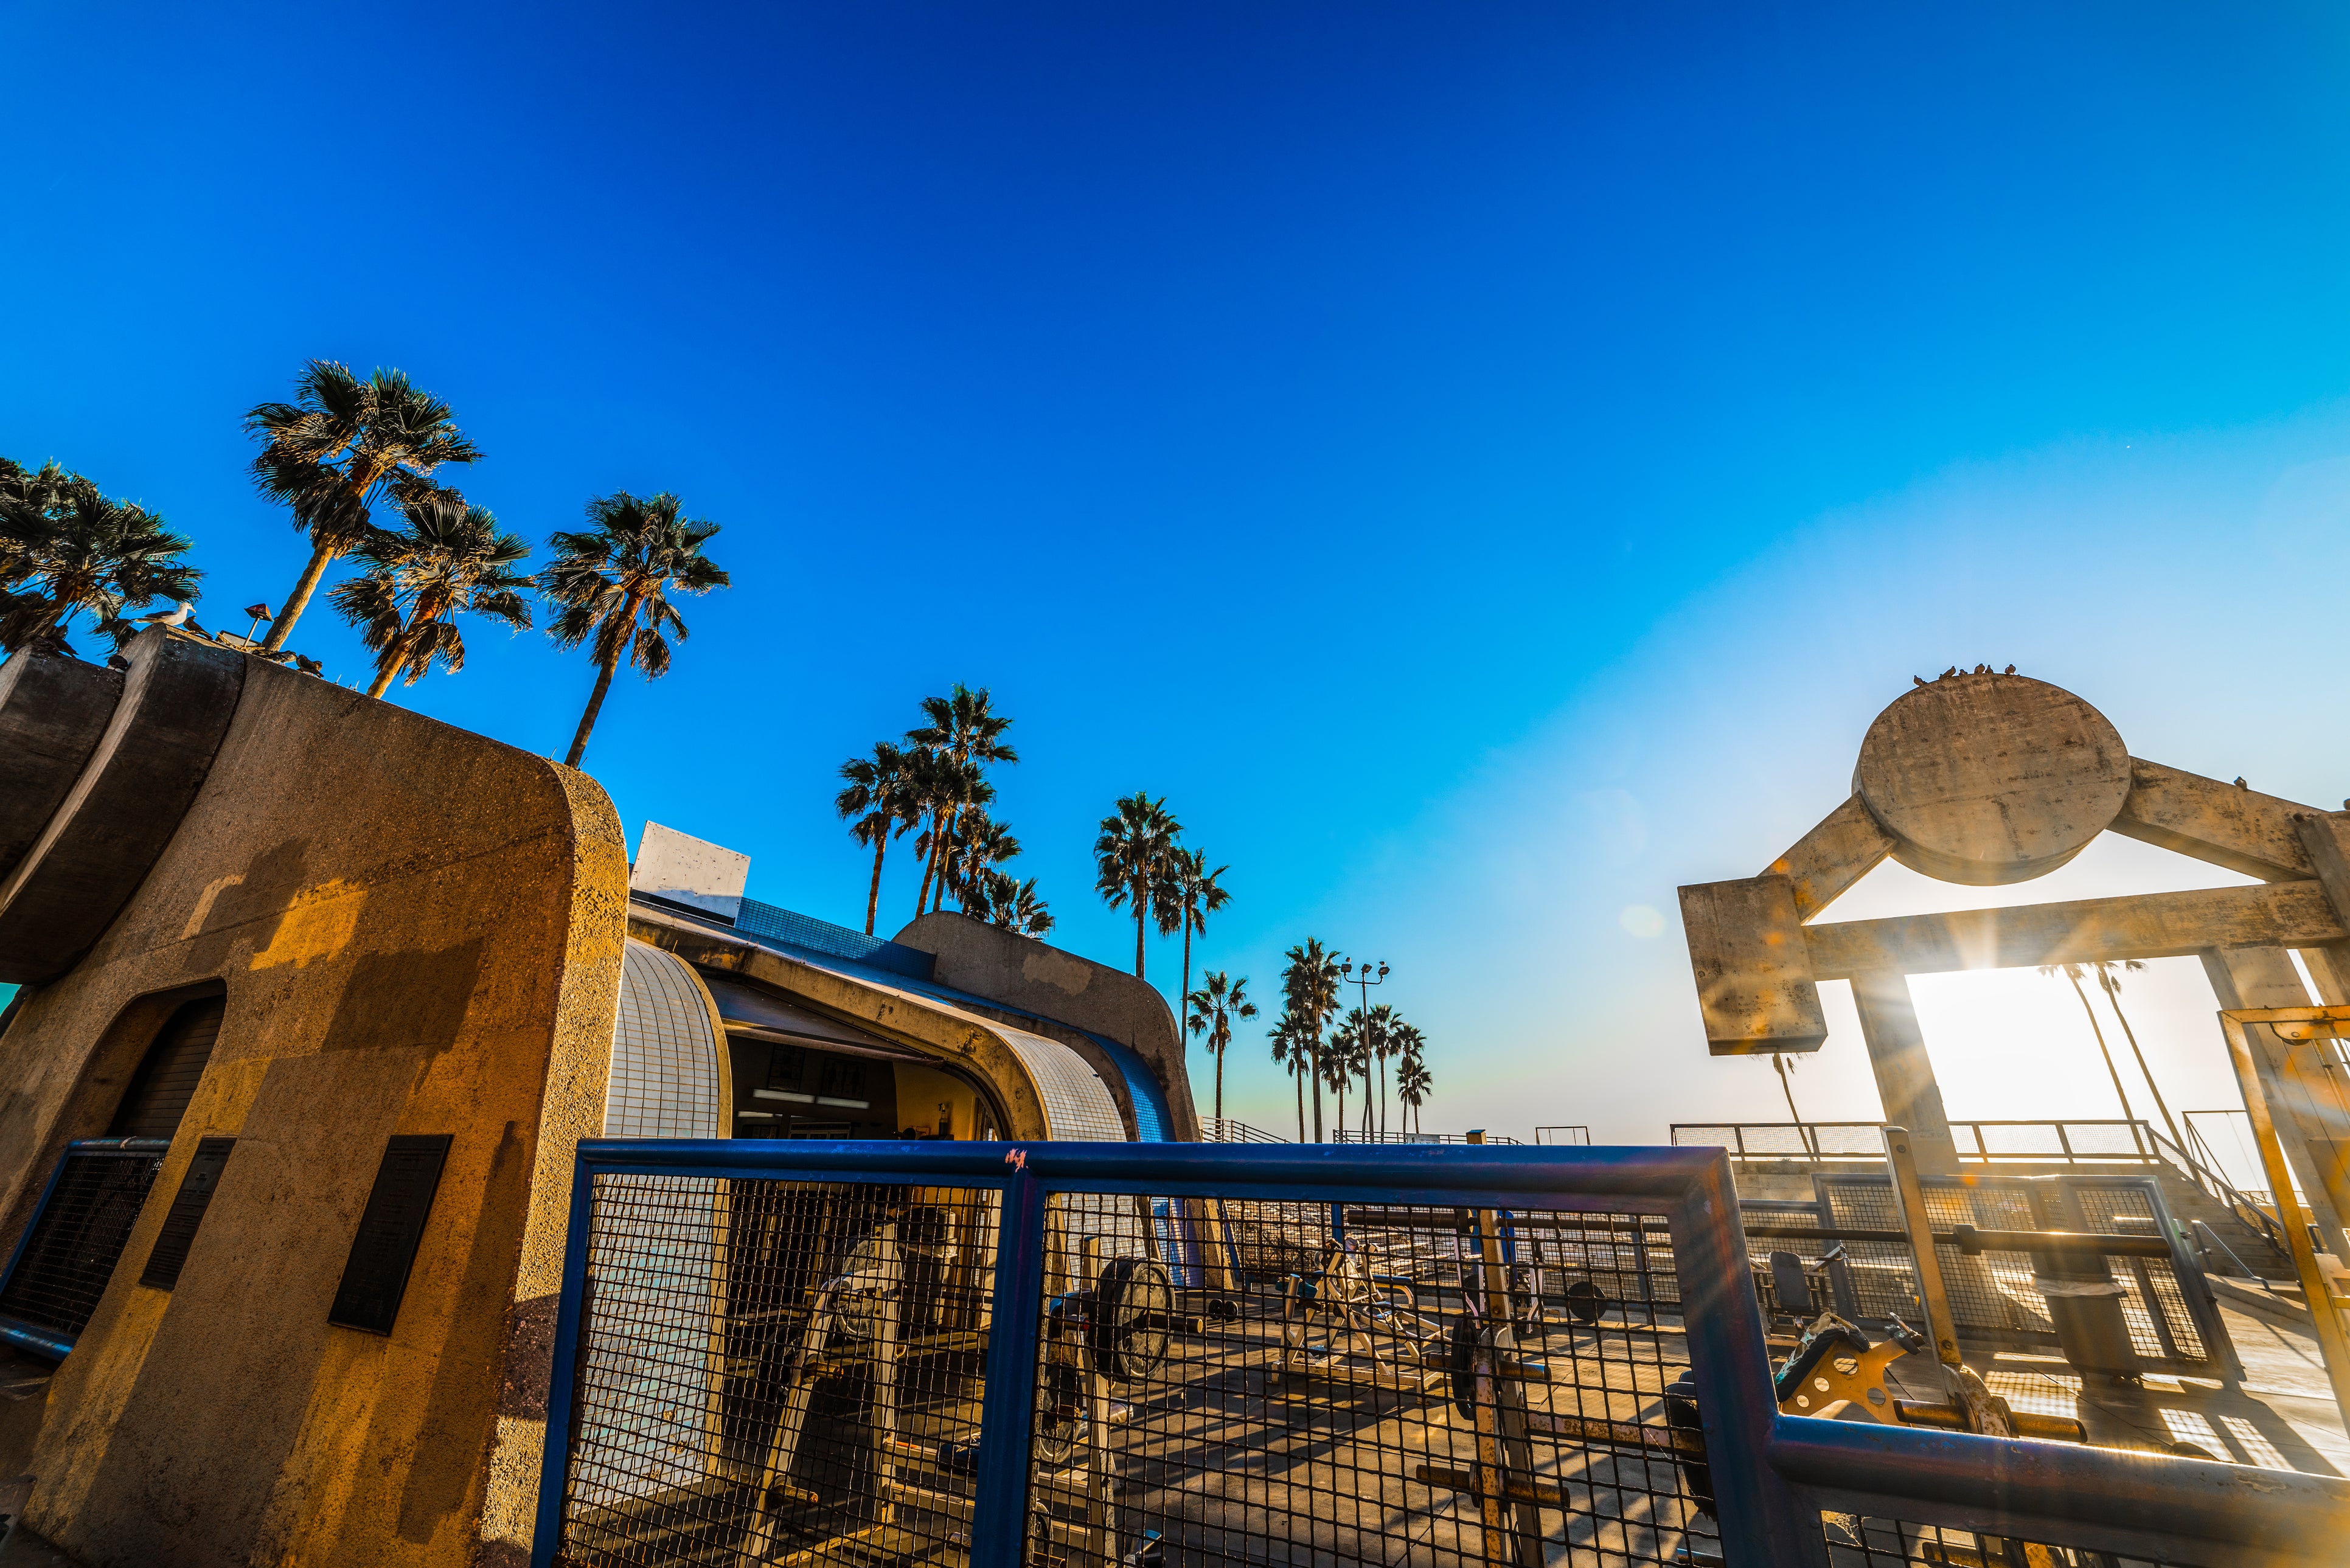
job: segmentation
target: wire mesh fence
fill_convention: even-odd
[[[168,1140],[125,1138],[69,1144],[0,1289],[0,1315],[41,1331],[66,1350],[86,1327],[111,1278],[170,1147]]]
[[[1665,1563],[1715,1533],[1701,1492],[1703,1443],[1669,1419],[1669,1392],[1689,1369],[1670,1241],[1656,1217],[1526,1210],[1223,1201],[1222,1223],[1251,1240],[1240,1290],[1180,1288],[1162,1260],[1120,1241],[1132,1196],[1063,1191],[1048,1205],[1026,1563]]]
[[[1872,1424],[1859,1443],[1845,1425],[1779,1415],[1752,1271],[1724,1159],[1690,1150],[1428,1149],[1402,1158],[1340,1150],[1096,1145],[610,1144],[582,1145],[534,1559],[536,1568],[856,1564],[863,1568],[1177,1568],[1482,1563],[1514,1568],[1940,1563],[2119,1568],[2153,1499],[2192,1516],[2177,1562],[2221,1568],[2247,1522],[2089,1450]],[[1959,1448],[2062,1507],[2018,1516],[1999,1493],[1963,1507]],[[2318,1481],[2264,1472],[2255,1522],[2334,1505],[2275,1490]]]

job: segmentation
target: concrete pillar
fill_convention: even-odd
[[[2350,1154],[2350,1113],[2345,1111],[2341,1085],[2328,1081],[2317,1053],[2332,1048],[2326,1042],[2290,1044],[2265,1026],[2246,1029],[2286,1159],[2307,1196],[2312,1217],[2334,1251],[2345,1248],[2343,1223],[2350,1214],[2350,1169],[2345,1169],[2345,1154]],[[2280,947],[2210,950],[2200,956],[2222,1009],[2307,1007],[2312,1002],[2287,952]]]
[[[1906,976],[1897,971],[1876,971],[1853,977],[1852,989],[1886,1124],[1908,1128],[1919,1171],[1931,1175],[1957,1175],[1960,1170],[1958,1153],[1922,1035]]]

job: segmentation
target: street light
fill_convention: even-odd
[[[1361,1000],[1358,1011],[1367,1023],[1367,988],[1384,983],[1390,967],[1383,961],[1377,963],[1375,978],[1372,962],[1367,961],[1358,966],[1350,960],[1341,963],[1343,981],[1357,984]],[[1366,1099],[1366,1119],[1370,1118],[1369,1072],[1374,1064],[1367,1061]],[[1340,1141],[1344,1140],[1344,1128],[1340,1132]]]

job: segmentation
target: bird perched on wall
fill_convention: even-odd
[[[1924,678],[1913,675],[1913,685],[1918,687],[1922,687],[1928,684]]]
[[[1945,670],[1938,679],[1944,680],[1955,677],[1959,673],[1957,666],[1953,665]]]
[[[2012,676],[2016,673],[2016,666],[2012,663],[2005,667],[2003,673],[2007,675]]]
[[[164,627],[187,629],[203,636],[210,635],[192,617],[192,602],[182,600],[172,610],[151,612],[133,618],[133,624],[141,628]]]
[[[2238,776],[2233,782],[2235,786],[2241,789],[2248,789],[2247,780],[2241,776]]]
[[[293,656],[296,666],[301,672],[316,676],[322,674],[322,666],[319,660],[296,653]]]

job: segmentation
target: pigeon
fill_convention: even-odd
[[[322,666],[319,660],[296,653],[293,657],[296,666],[301,672],[316,676],[322,673]]]
[[[1918,687],[1922,687],[1929,683],[1924,679],[1924,678],[1913,675],[1913,684]]]
[[[119,652],[109,654],[106,663],[109,668],[126,672],[130,670],[131,667],[129,660]],[[2350,806],[2350,803],[2345,803],[2345,806]]]
[[[1959,673],[1957,666],[1953,665],[1945,670],[1938,679],[1946,680],[1955,676]]]
[[[2012,663],[2005,667],[2003,673],[2007,675],[2012,676],[2016,673],[2016,666]]]
[[[2249,788],[2246,779],[2241,775],[2233,780],[2234,785],[2241,790]]]
[[[1984,663],[1980,663],[1974,668],[1973,674],[1986,674],[1990,673],[1989,666]]]

